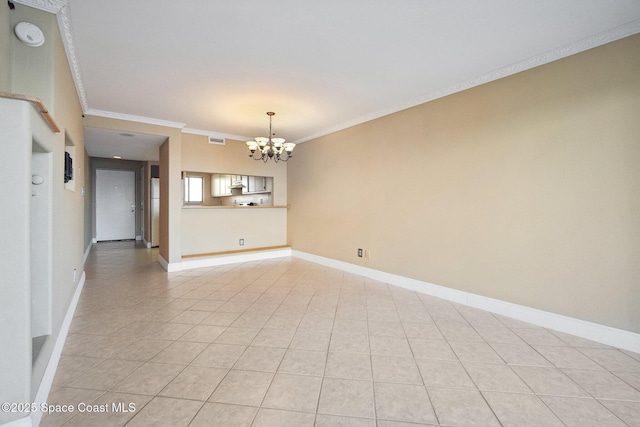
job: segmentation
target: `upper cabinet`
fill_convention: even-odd
[[[225,174],[212,174],[211,182],[212,196],[217,197],[236,195],[270,193],[272,192],[273,182],[273,177],[252,176]]]
[[[260,193],[271,192],[272,188],[273,178],[269,177],[255,176],[247,176],[247,187],[246,192],[247,194],[254,193]]]
[[[231,195],[231,183],[232,175],[212,174],[211,180],[212,196],[217,197]]]

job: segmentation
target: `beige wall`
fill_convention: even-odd
[[[203,208],[184,208],[182,214],[182,255],[198,255],[237,250],[273,247],[286,245],[287,217],[287,211],[286,207],[276,208]],[[239,246],[239,239],[244,239],[244,246]]]
[[[184,208],[182,215],[182,255],[204,254],[234,250],[286,245],[287,240],[287,208],[248,208],[230,209]],[[182,169],[186,171],[244,175],[267,176],[273,177],[273,204],[283,206],[287,204],[287,163],[279,163],[256,161],[248,157],[249,152],[244,142],[227,139],[224,147],[207,143],[207,136],[184,134],[182,148]],[[246,244],[241,247],[238,242],[242,238]],[[269,230],[265,230],[264,224],[271,224]]]
[[[640,333],[640,95],[640,36],[636,35],[574,56],[338,132],[298,146],[296,157],[289,165],[289,242],[294,249],[481,295]],[[356,257],[357,247],[371,250],[370,260]]]
[[[73,283],[73,269],[77,270],[77,281],[84,269],[83,255],[86,248],[84,240],[84,200],[81,189],[89,184],[85,182],[84,134],[82,124],[82,111],[69,66],[55,16],[47,14],[53,23],[52,30],[48,40],[52,45],[53,55],[52,81],[50,90],[52,98],[52,105],[50,109],[63,130],[60,135],[61,143],[75,145],[74,169],[75,191],[58,188],[54,194],[53,239],[53,259],[54,287],[53,299],[54,307],[53,316],[55,331],[59,330],[75,292],[77,283]],[[64,149],[59,146],[54,163],[54,176],[62,176],[64,169]],[[44,357],[34,365],[34,393],[40,382],[40,375],[44,372],[48,358]],[[51,339],[46,355],[52,348],[54,343]]]

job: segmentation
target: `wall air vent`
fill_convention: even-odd
[[[218,145],[225,145],[225,139],[211,136],[209,136],[208,139],[209,144]]]

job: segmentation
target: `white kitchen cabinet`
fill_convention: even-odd
[[[257,194],[262,193],[268,193],[272,191],[272,184],[273,178],[271,177],[254,176],[250,176],[248,182],[248,188],[247,193]]]
[[[211,180],[212,178],[212,186],[211,184],[212,192],[212,196],[216,197],[227,196],[231,195],[231,191],[230,187],[232,183],[233,175],[223,174],[213,174]]]
[[[242,194],[254,194],[269,193],[272,191],[273,183],[273,177],[252,176],[225,174],[212,174],[211,183],[211,192],[213,197],[232,196],[231,186],[241,182],[243,186],[242,190]]]
[[[248,191],[249,193],[264,192],[266,189],[266,183],[265,185],[266,178],[264,177],[254,176],[250,176],[248,182],[249,182]]]

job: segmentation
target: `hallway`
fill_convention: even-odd
[[[286,258],[168,273],[156,262],[157,252],[130,241],[94,244],[85,268],[87,277],[47,403],[89,408],[99,412],[80,411],[45,414],[41,426],[305,426],[345,426],[390,427],[431,425],[454,426],[640,426],[640,355],[574,337],[297,259]]]

